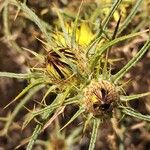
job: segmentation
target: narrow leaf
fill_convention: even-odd
[[[30,110],[29,113],[25,115],[24,120],[22,127],[22,130],[24,130],[29,123],[33,120],[34,116],[32,112]],[[34,111],[34,110],[33,109],[33,111]]]
[[[62,130],[72,122],[81,114],[85,111],[82,107],[74,114],[74,116],[67,122],[68,123],[64,125],[60,130],[61,131]]]
[[[32,88],[38,85],[43,84],[44,81],[40,79],[40,80],[35,81],[35,82],[30,84],[21,91],[23,92],[21,92],[16,96],[14,100],[4,107],[4,109],[8,107],[9,105],[13,103],[24,95]]]
[[[36,53],[36,52],[26,48],[22,48],[25,50],[29,52],[41,61],[44,62],[45,59],[43,55]]]
[[[150,95],[150,92],[146,92],[148,93],[137,94],[128,96],[121,95],[120,98],[121,101],[129,101],[133,100],[144,97]]]
[[[62,114],[64,112],[65,106],[61,106],[63,107],[59,107],[56,111],[54,115],[50,118],[44,126],[42,130],[44,130],[49,126],[50,126],[53,121],[58,117],[58,115]]]
[[[77,27],[80,13],[81,11],[81,9],[83,2],[82,0],[81,3],[79,7],[77,15],[74,22],[72,34],[71,39],[71,46],[74,47],[75,46],[76,36]]]
[[[26,150],[32,150],[34,144],[37,138],[41,131],[42,127],[42,126],[38,124],[35,128],[33,133],[32,136],[31,136],[28,144]]]
[[[3,132],[5,134],[7,134],[7,132],[11,124],[16,116],[19,112],[24,106],[31,98],[34,94],[38,92],[40,89],[44,87],[44,85],[39,85],[41,86],[37,86],[32,89],[20,102],[14,109],[14,111],[13,111],[5,125]]]
[[[93,121],[93,128],[91,137],[90,141],[89,150],[94,150],[95,145],[97,136],[100,123],[100,119],[99,118],[95,118]]]
[[[128,115],[139,119],[142,120],[150,122],[150,115],[144,115],[136,111],[132,110],[128,108],[124,108],[123,107],[122,112]]]
[[[137,0],[129,15],[127,17],[121,26],[117,34],[119,35],[129,24],[132,20],[137,12],[139,7],[140,7],[143,0]]]
[[[32,88],[37,85],[42,84],[44,82],[43,79],[42,80],[38,80],[30,84],[24,89],[23,90],[23,91],[16,96],[14,100],[15,101],[21,97],[26,93]]]
[[[148,40],[141,49],[128,63],[117,73],[113,76],[113,80],[115,83],[118,82],[119,78],[120,79],[133,67],[141,58],[150,47],[150,40]]]
[[[57,94],[57,96],[51,104],[41,109],[36,111],[37,112],[33,112],[34,117],[35,116],[49,112],[51,112],[55,110],[56,108],[61,107],[64,102],[65,104],[65,100],[70,90],[70,87],[68,87],[65,92],[63,92],[59,94]]]
[[[50,87],[47,91],[43,97],[43,98],[41,102],[43,102],[48,95],[55,89],[58,87],[54,85]]]
[[[58,8],[57,7],[56,5],[55,8],[55,9],[59,19],[61,27],[63,32],[64,38],[66,42],[67,45],[70,46],[71,40],[66,29],[64,21],[62,16]]]
[[[23,73],[25,74],[18,73],[4,72],[0,72],[0,77],[5,77],[12,78],[23,79],[36,78],[37,77],[38,78],[42,76],[42,74],[40,73]]]
[[[122,0],[115,0],[115,1],[112,6],[110,12],[109,11],[108,15],[104,20],[102,24],[103,28],[104,31],[107,25],[114,13],[116,11]]]
[[[108,16],[106,16],[106,17],[102,23],[102,29],[100,29],[100,31],[96,34],[95,38],[90,42],[93,43],[93,41],[97,40],[97,38],[101,38],[101,36],[103,32],[103,30],[105,30],[109,22],[115,11],[116,11],[122,0],[115,0],[115,1],[112,6],[109,13],[108,12]]]
[[[12,36],[9,25],[10,25],[9,19],[9,15],[8,10],[9,12],[8,8],[8,4],[9,0],[5,0],[4,8],[3,13],[3,22],[2,20],[4,27],[4,31],[5,37],[8,43],[13,49],[17,51],[17,52],[22,54],[22,50],[18,44],[13,40],[10,38]]]
[[[42,20],[29,8],[27,6],[25,3],[18,2],[18,3],[23,11],[27,17],[37,25],[43,33],[46,38],[47,41],[52,44],[51,40],[51,36],[50,35],[47,31],[46,26],[47,28],[47,24]]]
[[[103,53],[110,47],[120,42],[133,37],[141,35],[141,34],[146,32],[150,30],[146,30],[143,32],[139,32],[126,35],[115,39],[111,41],[106,43],[107,44],[103,44],[103,46],[101,46],[98,50],[97,48],[97,52],[93,56],[91,60],[91,65],[90,65],[92,70],[92,67],[94,70],[94,67],[98,61],[100,57],[102,54]]]

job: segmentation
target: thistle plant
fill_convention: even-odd
[[[55,27],[52,31],[50,26],[42,20],[24,3],[15,0],[5,1],[3,13],[4,23],[7,28],[7,8],[9,4],[14,5],[39,27],[43,35],[44,39],[38,39],[43,45],[44,53],[42,54],[32,51],[31,49],[23,48],[24,51],[27,51],[35,57],[37,61],[37,65],[28,69],[27,73],[18,74],[6,72],[0,72],[0,77],[6,77],[22,79],[27,79],[29,82],[28,86],[23,89],[15,98],[15,99],[6,106],[7,108],[12,102],[20,100],[7,120],[4,128],[1,132],[2,135],[7,134],[12,123],[17,115],[40,89],[46,91],[38,106],[35,107],[26,114],[22,128],[24,129],[30,122],[34,120],[36,124],[33,133],[28,141],[27,150],[31,150],[36,142],[39,134],[48,127],[52,125],[54,121],[58,119],[65,112],[64,110],[69,106],[76,106],[79,108],[76,112],[66,124],[59,129],[60,132],[76,119],[82,116],[85,120],[82,126],[84,132],[88,127],[88,125],[92,126],[92,129],[89,146],[89,150],[93,150],[95,146],[97,136],[100,125],[104,122],[111,121],[113,117],[118,119],[116,115],[119,111],[119,120],[123,115],[127,115],[146,121],[150,121],[150,115],[144,115],[130,107],[127,103],[130,101],[149,95],[150,92],[126,96],[124,89],[124,85],[122,81],[125,74],[137,64],[137,63],[150,48],[150,39],[146,40],[143,46],[133,58],[124,66],[120,70],[114,74],[111,73],[112,63],[113,59],[109,59],[109,53],[112,47],[112,46],[140,35],[149,31],[147,30],[140,32],[133,33],[126,35],[121,35],[121,33],[127,26],[133,18],[138,9],[137,3],[138,4],[142,2],[138,0],[130,14],[130,18],[125,19],[119,28],[120,18],[118,18],[118,22],[114,31],[114,33],[109,32],[107,27],[111,19],[121,3],[121,0],[116,0],[113,4],[108,13],[95,33],[93,30],[96,25],[80,18],[80,13],[83,3],[80,6],[76,18],[69,23],[65,21],[64,16],[56,6],[53,6],[58,16],[58,19],[60,23],[61,29]],[[46,99],[51,93],[55,93],[55,98],[50,97],[51,104],[47,104]],[[12,44],[14,49],[17,44],[14,40]]]

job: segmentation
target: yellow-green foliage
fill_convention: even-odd
[[[28,49],[23,49],[19,47],[16,41],[8,41],[15,50],[21,51],[26,50],[36,57],[37,62],[40,67],[29,68],[27,73],[23,74],[0,72],[0,76],[4,77],[28,79],[29,83],[27,87],[21,92],[16,97],[13,102],[20,100],[10,115],[3,131],[2,129],[1,134],[7,134],[10,126],[17,115],[24,107],[37,91],[42,89],[45,93],[40,103],[32,110],[30,110],[24,118],[23,128],[25,128],[30,122],[34,120],[36,124],[35,128],[27,146],[27,150],[31,150],[37,139],[39,134],[49,126],[52,126],[56,119],[59,123],[59,116],[63,114],[65,109],[69,106],[77,106],[78,110],[72,117],[67,124],[60,128],[56,131],[64,129],[76,119],[82,116],[84,121],[82,126],[84,131],[88,126],[92,124],[92,132],[89,145],[90,150],[94,149],[99,128],[99,125],[105,121],[115,117],[116,111],[119,115],[119,118],[126,114],[146,121],[150,121],[150,115],[143,115],[135,110],[126,105],[128,101],[136,99],[150,94],[148,91],[148,93],[126,96],[123,89],[122,80],[124,76],[142,57],[146,53],[150,46],[150,38],[144,44],[144,45],[132,59],[115,74],[111,74],[112,65],[109,60],[109,52],[112,46],[118,44],[147,32],[148,30],[141,32],[131,33],[127,35],[120,34],[127,27],[137,13],[139,5],[142,1],[138,0],[136,2],[130,1],[121,2],[121,0],[115,1],[112,3],[111,1],[97,1],[97,8],[102,7],[105,2],[110,6],[106,6],[100,11],[91,12],[91,16],[88,16],[89,20],[81,19],[85,17],[80,13],[85,2],[82,2],[75,18],[66,18],[56,6],[53,7],[58,16],[59,25],[57,29],[57,24],[52,27],[37,16],[26,4],[16,0],[9,0],[11,1],[6,1],[3,10],[3,19],[5,26],[5,30],[9,31],[8,24],[8,9],[9,5],[14,5],[29,19],[38,26],[42,33],[44,39],[40,40],[43,45],[42,54],[34,52]],[[61,136],[57,133],[51,133],[63,141],[64,146],[75,143],[65,139],[65,136]],[[55,93],[56,97],[51,100],[51,104],[47,105],[45,100],[51,93]],[[122,17],[121,24],[119,27],[120,19],[120,9],[122,12]],[[111,23],[115,24],[116,28],[112,28],[108,27]],[[8,37],[11,33],[6,31],[4,36]],[[97,23],[100,19],[103,15],[103,19],[101,22]],[[127,10],[127,7],[130,7],[130,14]],[[80,136],[82,132],[78,132],[76,135]],[[51,141],[55,140],[50,136]],[[49,143],[54,146],[52,141]],[[70,139],[74,140],[74,136]],[[45,146],[49,148],[49,144]]]

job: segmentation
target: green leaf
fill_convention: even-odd
[[[38,136],[41,132],[43,127],[47,122],[46,122],[49,118],[52,113],[56,108],[57,107],[62,106],[62,104],[69,92],[71,87],[68,87],[65,92],[64,92],[60,94],[58,94],[58,95],[50,106],[50,107],[48,106],[43,109],[42,108],[42,112],[41,110],[36,112],[33,112],[34,118],[37,115],[41,114],[42,115],[41,118],[43,119],[42,123],[37,125],[33,133],[27,146],[27,150],[32,150],[34,144]]]
[[[123,67],[119,72],[114,75],[112,79],[114,83],[117,83],[119,79],[120,79],[134,66],[141,58],[146,52],[150,47],[150,40],[148,40],[137,54]]]
[[[24,79],[37,78],[42,77],[42,74],[40,73],[23,73],[25,74],[18,73],[4,72],[0,72],[0,77],[6,77],[11,78]]]
[[[72,34],[71,39],[71,46],[74,47],[75,47],[76,38],[76,34],[77,28],[79,17],[81,10],[81,6],[82,8],[83,1],[81,1],[81,3],[79,7],[77,15],[74,22]]]
[[[44,62],[45,59],[43,55],[36,53],[36,52],[26,48],[22,48],[25,50],[29,52],[41,61]]]
[[[40,133],[42,129],[42,125],[38,124],[35,128],[33,133],[32,136],[31,136],[28,144],[26,150],[32,150],[34,144],[37,139],[37,138]]]
[[[134,6],[129,14],[122,24],[117,34],[118,35],[127,27],[134,17],[137,12],[139,7],[140,7],[143,0],[137,0]]]
[[[10,23],[9,21],[8,4],[9,0],[5,0],[3,14],[4,31],[5,37],[7,41],[7,42],[13,49],[17,51],[17,52],[22,54],[22,50],[19,45],[14,41],[16,40],[12,40],[11,36],[12,38],[12,35],[9,27]]]
[[[43,79],[38,79],[40,80],[37,80],[30,84],[25,88],[22,90],[22,92],[17,95],[14,100],[16,101],[18,99],[28,92],[30,89],[37,85],[43,84],[44,83]]]
[[[96,34],[95,38],[90,42],[93,43],[93,41],[97,40],[99,38],[100,39],[104,30],[105,30],[109,22],[115,11],[116,11],[122,0],[115,0],[115,1],[112,6],[109,13],[108,12],[108,16],[106,16],[106,17],[102,23],[102,29],[100,29],[100,31]]]
[[[94,150],[95,145],[97,136],[100,123],[100,119],[98,118],[94,118],[93,123],[93,128],[91,137],[90,141],[89,150]]]
[[[108,15],[104,20],[102,24],[103,28],[104,31],[106,27],[114,13],[115,12],[122,1],[123,0],[115,0],[115,1],[112,6],[110,12],[109,11]]]
[[[37,80],[34,82],[30,84],[21,91],[23,92],[21,92],[16,96],[14,100],[4,107],[5,108],[6,108],[11,104],[20,98],[24,95],[32,88],[36,86],[44,83],[43,78],[42,80],[40,79],[38,80]]]
[[[42,101],[44,101],[47,96],[55,89],[58,87],[56,85],[52,85],[47,91],[43,97]]]
[[[31,121],[32,120],[34,119],[34,116],[32,112],[30,112],[24,116],[24,121],[23,122],[22,129],[23,131],[26,127]],[[33,109],[33,111],[34,111],[34,110]]]
[[[122,112],[126,114],[127,115],[134,117],[138,119],[150,122],[150,115],[144,115],[132,109],[125,107],[123,107]]]
[[[60,129],[60,131],[64,129],[66,127],[72,122],[85,111],[85,109],[81,107],[74,115],[64,126]]]
[[[52,104],[45,107],[41,109],[34,112],[33,113],[34,117],[38,115],[40,115],[46,112],[54,111],[55,109],[61,106],[59,102],[58,103]]]
[[[46,38],[47,41],[52,44],[51,40],[51,36],[50,35],[48,31],[47,33],[47,27],[46,29],[47,25],[47,24],[36,15],[31,9],[27,7],[25,3],[17,2],[17,3],[23,11],[26,16],[38,26]]]
[[[14,119],[19,112],[24,106],[31,98],[31,97],[41,89],[45,86],[44,85],[40,85],[38,86],[37,86],[31,89],[29,92],[20,102],[14,109],[14,110],[10,116],[9,116],[8,120],[5,125],[4,127],[3,134],[7,134],[9,128]]]
[[[36,111],[37,112],[33,112],[34,117],[35,116],[49,112],[51,112],[55,110],[57,108],[63,105],[64,104],[65,106],[64,102],[65,104],[65,100],[69,93],[70,89],[70,87],[69,87],[66,89],[67,90],[59,94],[57,94],[57,96],[50,105],[47,106],[41,109]]]
[[[134,33],[123,36],[115,39],[111,41],[104,44],[98,49],[97,50],[95,54],[95,55],[92,56],[90,66],[91,66],[91,70],[93,70],[97,63],[99,59],[103,52],[104,53],[109,47],[113,46],[113,45],[125,40],[131,38],[142,34],[143,33],[147,32],[149,30],[147,30],[143,32]]]
[[[77,95],[73,97],[66,99],[64,103],[66,105],[73,104],[74,103],[79,104],[81,99],[83,98],[83,95],[79,95],[81,94]]]
[[[127,96],[121,95],[120,98],[121,101],[126,101],[124,102],[129,101],[141,98],[145,96],[146,96],[150,95],[150,92],[145,92],[147,93],[138,94]]]
[[[66,29],[64,21],[62,16],[58,8],[57,7],[56,5],[55,8],[55,9],[59,19],[60,23],[63,33],[63,35],[67,45],[70,46],[71,42],[71,40]]]

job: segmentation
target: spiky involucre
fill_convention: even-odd
[[[85,89],[84,92],[84,99],[83,101],[87,112],[92,113],[93,113],[94,116],[104,117],[110,115],[111,115],[112,111],[114,107],[114,105],[119,99],[119,95],[117,89],[113,84],[108,81],[99,79],[99,81],[93,80],[91,82]]]
[[[73,73],[72,69],[71,68],[67,62],[60,57],[55,51],[51,50],[50,50],[47,55],[46,58],[46,69],[48,73],[52,79],[66,79],[70,77]],[[57,50],[61,53],[70,61],[77,66],[78,70],[81,74],[84,72],[86,72],[86,60],[85,53],[80,49],[72,50],[68,47],[63,47]],[[73,53],[72,51],[73,51],[75,52]]]
[[[46,67],[47,71],[52,78],[59,79],[65,79],[71,75],[72,73],[71,69],[67,63],[54,51],[52,50],[50,51],[49,51],[46,57]],[[70,48],[60,48],[59,51],[60,52],[67,58],[72,61],[74,62],[76,60],[75,55],[68,49]]]

